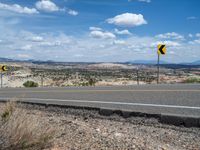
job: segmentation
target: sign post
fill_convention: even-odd
[[[157,67],[157,84],[159,84],[159,74],[160,70],[159,68],[160,62],[160,54],[158,54]]]
[[[137,85],[139,85],[139,71],[138,66],[136,71],[137,75]]]
[[[8,70],[6,66],[5,65],[1,66],[0,64],[0,71],[1,75],[0,73],[1,78],[0,76],[1,80],[1,88],[3,88],[3,72],[7,71]]]
[[[1,71],[1,88],[3,88],[3,73]]]
[[[157,52],[158,56],[157,65],[157,84],[159,84],[160,80],[160,76],[159,78],[160,74],[160,67],[159,69],[160,65],[160,55],[165,55],[166,53],[166,45],[160,44],[158,44],[158,48]]]

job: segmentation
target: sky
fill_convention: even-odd
[[[168,54],[161,56],[161,60],[172,63],[191,62],[200,60],[200,0],[0,0],[0,57],[11,58],[22,60],[32,59],[45,61],[47,60],[71,62],[122,62],[138,60],[157,60],[157,44],[166,44]]]

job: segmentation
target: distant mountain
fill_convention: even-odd
[[[157,64],[157,60],[136,60],[132,61],[129,61],[125,63],[134,64],[148,64],[152,65],[153,64]],[[164,61],[160,61],[160,64],[168,64],[168,63]]]
[[[38,63],[43,63],[41,62],[49,63],[53,63],[54,61],[49,60],[45,61],[39,60],[30,59],[28,60],[19,60],[15,59],[5,58],[0,57],[0,62],[25,62]]]
[[[46,64],[62,63],[62,64],[67,63],[77,64],[81,63],[86,64],[93,64],[104,63],[102,62],[58,62],[50,60],[45,61],[39,60],[30,59],[28,60],[20,60],[8,58],[4,58],[0,57],[0,62],[28,62],[37,64],[41,64],[45,63]],[[127,64],[138,64],[149,65],[153,65],[157,64],[157,60],[133,60],[135,61],[119,62],[114,62],[112,63]],[[179,63],[175,64],[177,63],[171,63],[164,61],[160,61],[160,64],[167,65],[187,65],[189,66],[200,65],[200,60],[192,62],[186,63],[188,62]]]
[[[179,64],[188,65],[200,65],[200,60],[196,61],[187,63],[185,62]]]
[[[17,60],[6,58],[1,58],[0,56],[0,62],[13,62]]]
[[[196,61],[191,63],[193,65],[200,65],[200,60]]]

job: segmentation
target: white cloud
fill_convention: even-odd
[[[21,47],[21,50],[31,50],[32,49],[32,45],[28,44],[26,45]]]
[[[174,55],[176,53],[173,51],[169,51],[169,54]]]
[[[194,20],[198,19],[198,18],[194,16],[189,16],[191,17],[187,17],[187,20]]]
[[[6,10],[18,13],[25,14],[38,14],[39,12],[34,8],[23,7],[17,4],[10,5],[2,3],[0,3],[0,9]]]
[[[160,34],[155,36],[156,38],[167,39],[180,40],[184,40],[184,36],[174,32],[172,32],[170,33]]]
[[[94,31],[102,31],[102,28],[96,27],[89,27],[89,30]]]
[[[112,43],[114,44],[121,45],[125,45],[127,43],[125,41],[121,40],[116,40]]]
[[[78,12],[74,10],[69,9],[71,10],[68,10],[68,14],[70,15],[77,16],[78,14]]]
[[[200,44],[200,39],[196,39],[198,40],[194,40],[194,42]]]
[[[1,53],[6,56],[14,57],[18,58],[19,55],[22,59],[26,59],[26,56],[20,55],[23,54],[29,55],[31,59],[66,61],[125,61],[141,59],[148,60],[157,60],[157,44],[163,43],[167,45],[167,55],[161,58],[165,61],[176,62],[190,61],[194,61],[194,56],[200,56],[200,41],[194,41],[197,43],[189,44],[188,42],[180,40],[163,40],[152,37],[137,36],[134,34],[125,38],[109,38],[103,34],[109,32],[103,30],[99,32],[103,32],[97,37],[101,39],[92,38],[87,35],[77,37],[58,32],[57,33],[53,32],[42,33],[38,34],[30,32],[24,31],[14,31],[13,32],[11,28],[7,33],[3,32],[0,34],[0,38],[3,42],[3,44],[0,44]],[[42,42],[36,42],[31,39],[35,39]],[[21,50],[24,49],[24,51]]]
[[[69,15],[76,16],[80,13],[79,12],[71,9],[61,8],[55,4],[55,3],[50,0],[41,0],[37,2],[36,3],[35,5],[37,9],[42,11],[49,12],[58,12],[56,11],[65,12],[69,14]]]
[[[200,39],[197,39],[195,40],[188,42],[191,44],[200,44]]]
[[[200,37],[200,33],[196,33],[196,37]]]
[[[188,33],[188,37],[192,38],[193,36],[194,35],[190,33],[189,35]]]
[[[139,26],[145,24],[147,24],[147,22],[144,18],[142,14],[141,14],[125,13],[124,14],[118,15],[113,18],[110,18],[106,20],[109,24],[114,24],[118,26],[122,26],[131,27]]]
[[[81,54],[76,54],[75,53],[74,57],[80,58],[84,56]]]
[[[131,33],[127,30],[121,30],[121,31],[117,29],[114,30],[116,34],[123,35],[131,35]]]
[[[34,36],[34,38],[33,36],[31,40],[34,42],[42,42],[44,40],[43,37],[39,36]]]
[[[178,47],[182,45],[178,42],[172,41],[167,41],[169,40],[165,41],[157,41],[151,44],[151,47],[155,47],[159,44],[164,44],[168,47]]]
[[[150,3],[152,1],[150,0],[138,0],[137,1],[142,2]],[[129,2],[135,1],[137,0],[133,0],[128,0],[128,2]]]
[[[139,2],[143,2],[150,3],[152,1],[150,0],[138,0]]]
[[[90,34],[90,36],[94,38],[107,39],[113,39],[117,37],[112,33],[110,32],[97,31],[91,31]]]
[[[58,6],[50,0],[43,0],[36,2],[36,4],[35,5],[37,9],[42,11],[51,12],[59,11],[60,10]]]
[[[57,47],[62,45],[61,41],[56,41],[54,42],[44,42],[40,44],[40,46],[44,46],[53,47]]]
[[[35,34],[34,34],[31,32],[24,31],[20,31],[19,35],[20,34],[19,36],[24,40],[30,42],[40,42],[44,41],[44,38],[42,36]]]
[[[31,57],[27,54],[17,54],[17,57],[19,58],[26,59]]]

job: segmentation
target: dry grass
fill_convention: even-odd
[[[5,108],[1,114],[0,129],[0,149],[3,150],[38,150],[46,148],[50,146],[52,138],[53,138],[54,132],[52,129],[48,128],[48,126],[43,123],[42,123],[35,117],[30,115],[27,110],[26,110],[19,107],[17,106],[20,105],[13,102],[8,102],[5,106]]]

